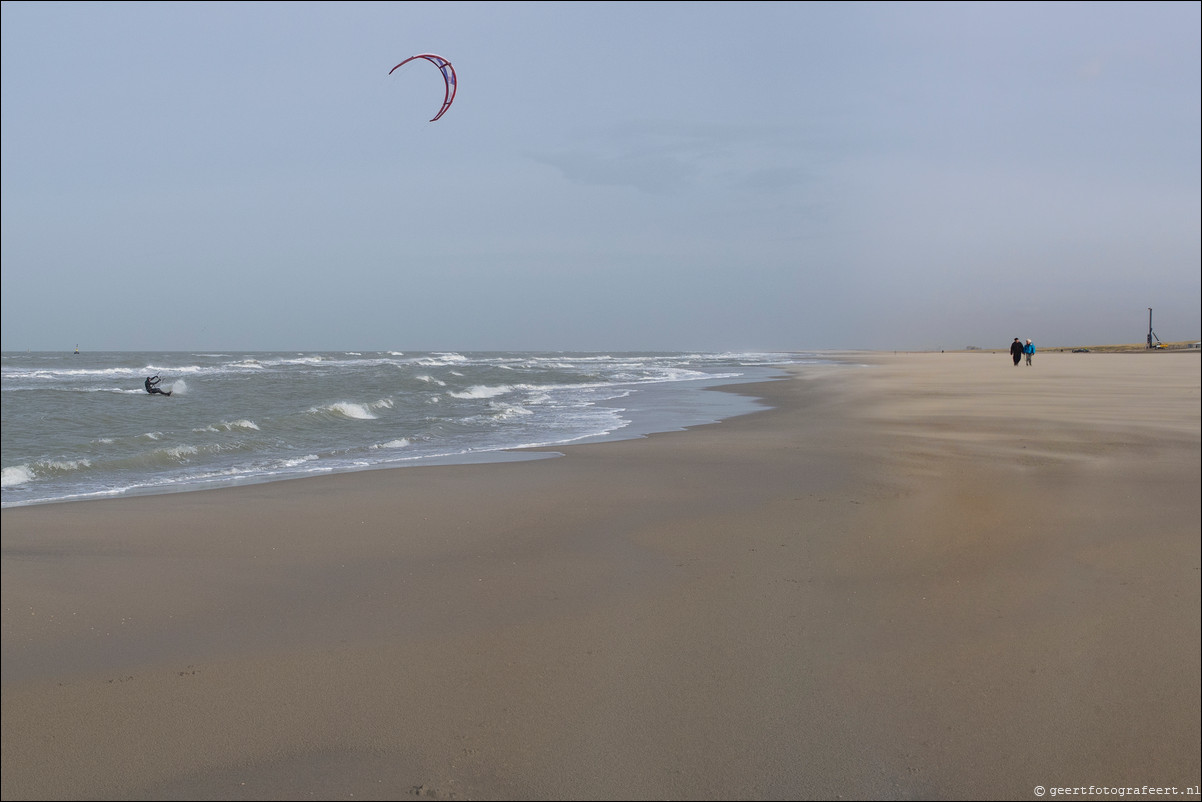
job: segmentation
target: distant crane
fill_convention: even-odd
[[[1149,314],[1149,330],[1147,338],[1147,349],[1162,348],[1166,348],[1152,329],[1152,308],[1148,308]],[[1155,344],[1152,342],[1155,338]]]

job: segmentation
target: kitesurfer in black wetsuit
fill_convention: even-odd
[[[147,377],[144,383],[146,391],[151,394],[162,394],[167,396],[171,396],[171,391],[162,391],[157,385],[161,382],[161,378],[156,375],[151,377]]]

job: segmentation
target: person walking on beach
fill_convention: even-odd
[[[1027,366],[1031,366],[1033,354],[1035,353],[1035,348],[1031,339],[1027,339],[1025,344],[1023,347],[1023,352],[1025,355],[1025,361]]]
[[[147,377],[144,383],[144,386],[147,392],[151,394],[162,394],[167,396],[171,396],[171,391],[164,391],[157,386],[161,382],[161,378],[157,375],[153,376]]]
[[[1015,366],[1019,365],[1024,352],[1024,347],[1019,338],[1015,337],[1013,342],[1010,348],[1010,352]]]

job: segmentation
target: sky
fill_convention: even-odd
[[[1202,332],[1202,3],[346,2],[331,3],[3,2],[0,287],[2,350],[679,350],[740,351],[1005,349],[1015,336],[1052,346],[1145,342],[1149,316],[1161,341],[1196,340]],[[460,79],[454,104],[434,123],[446,89],[437,68],[421,60],[390,69],[419,52],[450,59]]]

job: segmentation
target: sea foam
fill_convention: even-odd
[[[33,480],[33,474],[31,469],[26,465],[20,465],[16,466],[8,467],[3,468],[0,474],[0,487],[8,488],[18,486],[29,482]]]

